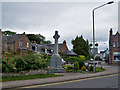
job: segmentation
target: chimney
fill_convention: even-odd
[[[22,33],[25,34],[25,32]]]
[[[112,36],[112,28],[110,28],[110,36]]]
[[[66,45],[66,40],[65,41],[64,39],[63,44]]]

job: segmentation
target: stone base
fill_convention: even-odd
[[[54,71],[54,73],[65,73],[66,72],[64,68],[55,68]]]
[[[59,54],[53,54],[51,58],[50,65],[51,70],[52,69],[57,68],[62,68],[62,59]]]
[[[49,73],[65,73],[67,71],[63,68],[56,68],[52,69],[49,69]]]

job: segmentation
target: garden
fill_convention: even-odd
[[[34,53],[33,53],[25,55],[21,55],[14,53],[9,52],[5,52],[5,54],[3,54],[2,61],[2,72],[3,74],[5,73],[12,73],[16,74],[16,73],[18,74],[24,72],[24,71],[27,72],[31,70],[35,71],[36,70],[48,70],[49,63],[51,58],[51,56],[44,55],[39,53],[40,54]],[[63,67],[66,71],[66,73],[71,73],[69,72],[76,73],[89,73],[93,72],[93,66],[86,66],[85,64],[85,60],[86,60],[84,56],[80,55],[77,57],[67,57],[63,59],[68,63],[70,64],[64,64]],[[41,78],[54,77],[59,76],[61,75],[56,75],[52,73],[51,75],[46,73],[47,74],[41,73],[40,74],[26,75],[22,76],[22,77],[18,75],[12,76],[4,76],[4,74],[2,78],[3,83],[5,81],[22,80]],[[96,67],[96,72],[100,72],[106,70],[100,67]]]
[[[64,60],[70,63],[70,64],[63,65],[63,66],[66,71],[67,72],[80,73],[87,73],[85,72],[89,73],[92,73],[93,71],[93,66],[91,65],[92,66],[85,65],[85,60],[86,60],[84,56],[80,55],[77,57],[69,57]],[[96,67],[95,70],[95,72],[101,72],[105,70],[104,68],[100,67]]]
[[[41,54],[38,54],[34,53],[36,54],[21,55],[15,55],[9,52],[7,52],[3,55],[2,60],[2,72],[5,73],[18,73],[22,71],[28,71],[32,69],[32,70],[45,69],[48,67],[49,63],[51,57],[50,56],[46,56]]]
[[[18,73],[24,71],[35,70],[44,69],[48,69],[49,64],[51,57],[51,56],[44,55],[35,53],[30,54],[26,55],[19,55],[8,52],[7,52],[3,55],[2,60],[2,72],[5,73]],[[91,71],[92,73],[93,69],[93,66],[86,66],[85,64],[85,60],[86,60],[84,56],[80,55],[77,57],[68,57],[64,59],[67,63],[68,62],[70,63],[68,64],[63,65],[63,67],[66,71],[67,72],[76,72],[74,73],[81,72],[89,72]],[[96,67],[96,72],[99,72],[99,70],[101,71],[103,70],[104,72],[104,69],[100,67]]]

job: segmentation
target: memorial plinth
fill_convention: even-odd
[[[55,31],[55,35],[53,37],[55,40],[54,49],[54,53],[51,58],[50,65],[50,70],[52,70],[52,73],[60,73],[65,72],[64,68],[62,66],[62,59],[58,53],[58,40],[60,36],[59,34],[58,36],[58,31]]]

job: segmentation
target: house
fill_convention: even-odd
[[[2,32],[0,28],[0,58],[2,55]]]
[[[31,51],[32,50],[32,46],[30,42],[25,33],[25,31],[23,34],[19,34],[11,35],[7,36],[9,35],[3,35],[2,42],[2,52],[5,53],[3,52],[8,52],[8,50],[15,51],[13,52],[18,52],[22,53],[24,51]]]
[[[38,44],[32,43],[32,47],[34,51],[35,50],[34,52],[39,52],[43,54],[52,55],[54,52],[54,44],[40,44],[42,45]],[[59,53],[63,53],[67,55],[68,56],[77,56],[77,54],[72,51],[69,51],[69,50],[66,44],[66,42],[64,39],[63,43],[59,43],[58,46],[58,51]]]
[[[114,36],[113,33],[112,28],[110,29],[109,42],[109,64],[113,64],[120,63],[120,34],[118,31]]]

